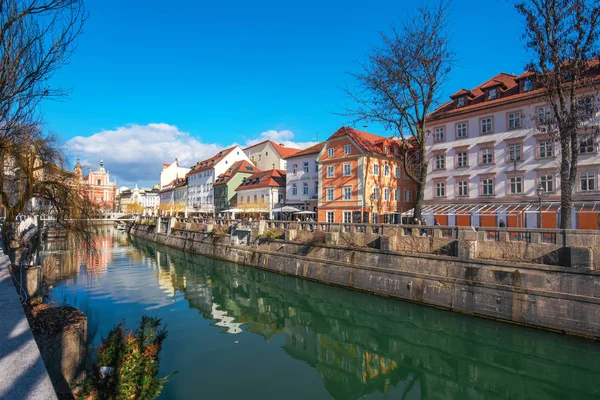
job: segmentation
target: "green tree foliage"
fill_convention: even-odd
[[[84,385],[83,398],[89,397],[108,400],[119,399],[153,399],[159,396],[168,377],[158,378],[159,362],[159,356],[163,342],[167,336],[166,328],[160,328],[162,320],[146,316],[142,316],[138,329],[131,331],[125,330],[123,322],[112,330],[96,351],[93,369]]]

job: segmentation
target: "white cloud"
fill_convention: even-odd
[[[261,142],[265,140],[271,140],[276,143],[281,144],[287,147],[304,149],[313,145],[317,144],[317,142],[297,142],[293,141],[295,135],[292,131],[288,130],[269,130],[261,133],[258,138],[253,139],[246,141],[246,146],[247,146]]]
[[[79,136],[73,138],[66,143],[67,152],[74,157],[80,157],[84,166],[96,167],[102,157],[106,166],[112,177],[116,178],[119,186],[124,185],[158,183],[160,171],[163,163],[170,163],[177,157],[181,166],[190,166],[203,159],[210,157],[224,147],[220,145],[203,143],[186,132],[182,132],[175,126],[162,123],[152,123],[144,126],[134,125],[119,127],[114,130],[104,130],[87,137]]]

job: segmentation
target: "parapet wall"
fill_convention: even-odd
[[[600,272],[556,266],[512,263],[474,259],[466,259],[438,254],[406,254],[395,251],[312,242],[299,243],[286,240],[250,239],[250,245],[242,245],[235,231],[233,235],[172,229],[167,233],[161,232],[154,226],[137,225],[131,231],[134,236],[183,250],[284,274],[420,303],[484,317],[596,338],[600,338],[600,316],[597,312],[600,305]],[[421,238],[433,244],[432,238]]]

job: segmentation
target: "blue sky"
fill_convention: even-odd
[[[402,1],[307,1],[291,3],[279,1],[232,2],[121,0],[88,0],[89,19],[70,63],[54,76],[54,84],[72,89],[68,98],[58,102],[46,102],[43,110],[48,128],[62,137],[72,157],[79,156],[89,164],[96,164],[101,156],[120,184],[156,182],[161,164],[185,152],[183,159],[189,163],[231,143],[245,143],[267,137],[292,144],[314,142],[317,131],[321,141],[349,120],[334,113],[349,103],[340,89],[352,81],[346,72],[356,70],[371,46],[378,43],[378,32],[401,22],[410,5]],[[448,95],[462,87],[473,87],[499,72],[520,73],[529,59],[520,39],[523,22],[509,1],[475,1],[454,0],[448,22],[457,61],[445,90]],[[371,124],[366,130],[389,136],[382,127]],[[147,152],[132,148],[141,145]]]

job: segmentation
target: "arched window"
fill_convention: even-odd
[[[97,181],[97,185],[100,186],[101,185],[101,181],[99,178]]]

